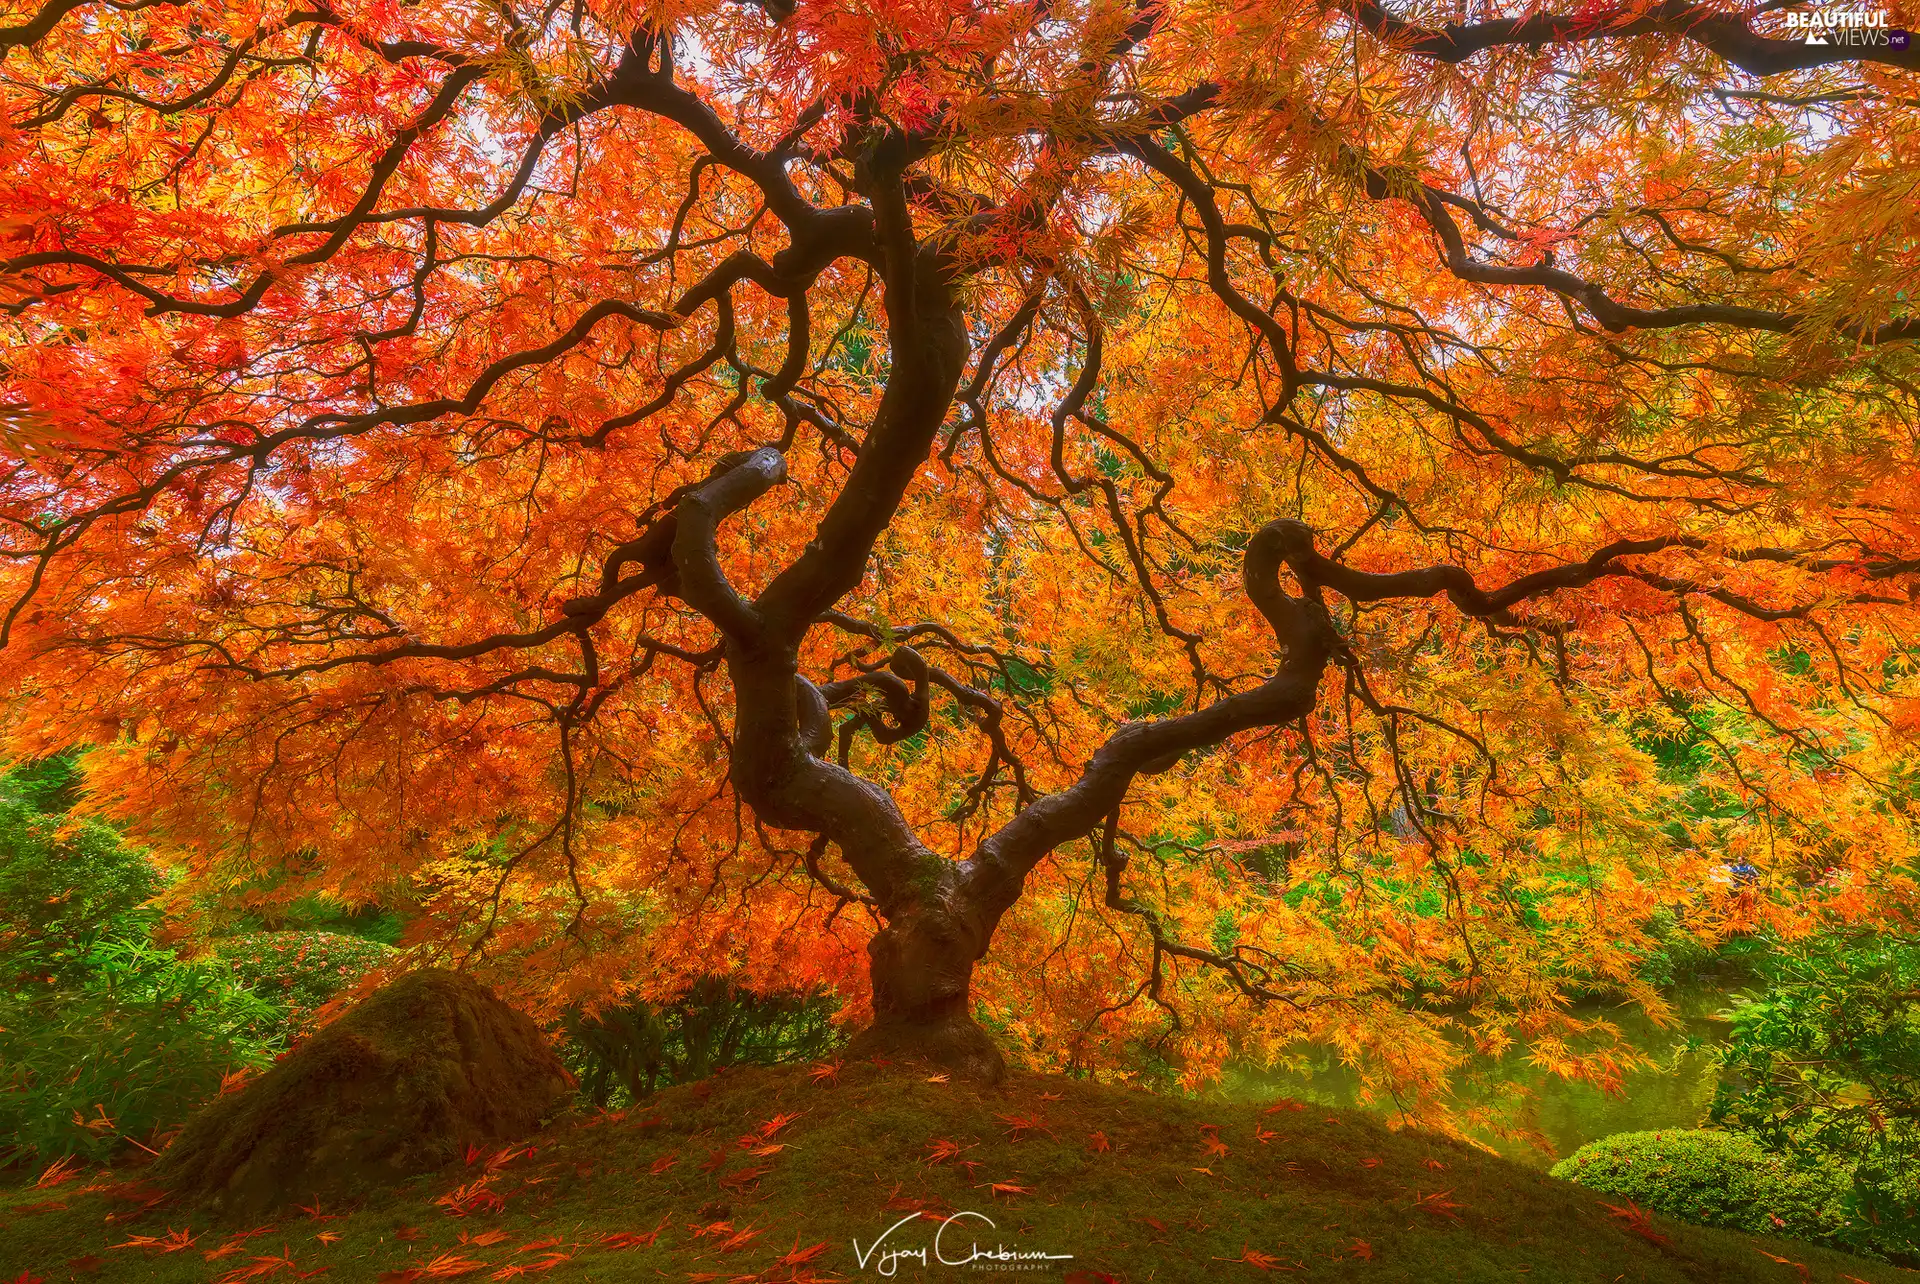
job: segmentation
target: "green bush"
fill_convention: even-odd
[[[837,1004],[826,995],[801,993],[757,994],[717,977],[701,979],[673,1001],[656,1004],[635,1002],[588,1017],[572,1011],[562,1018],[566,1036],[561,1056],[576,1077],[583,1096],[601,1106],[632,1103],[667,1085],[699,1079],[730,1066],[784,1064],[818,1059],[836,1048],[845,1037],[832,1020]]]
[[[1828,932],[1780,949],[1764,963],[1765,989],[1737,1004],[1729,1015],[1733,1033],[1721,1058],[1720,1084],[1710,1117],[1715,1124],[1753,1134],[1766,1147],[1809,1167],[1836,1169],[1847,1177],[1850,1224],[1841,1246],[1909,1265],[1920,1265],[1920,942],[1911,931],[1876,934]]]
[[[169,952],[131,941],[95,940],[80,960],[89,970],[84,984],[29,984],[0,996],[0,1168],[31,1159],[44,1162],[68,1153],[104,1161],[129,1141],[157,1150],[159,1136],[216,1094],[226,1073],[261,1066],[271,1058],[280,1010],[238,985],[223,967],[184,962]]]
[[[1830,1243],[1848,1228],[1843,1199],[1847,1182],[1831,1171],[1809,1171],[1764,1150],[1751,1138],[1740,1134],[1697,1130],[1619,1133],[1584,1145],[1551,1169],[1551,1175],[1693,1223]]]
[[[104,824],[45,814],[4,788],[12,778],[0,781],[0,988],[28,981],[78,981],[85,972],[91,943],[104,936],[144,938],[157,915],[144,904],[162,888],[161,876],[145,855]]]
[[[225,1073],[266,1062],[285,1022],[283,1009],[254,995],[223,965],[186,962],[149,939],[160,915],[147,903],[164,887],[161,874],[144,854],[102,823],[72,819],[57,810],[71,802],[76,776],[69,758],[15,768],[0,780],[0,1167],[72,1154],[102,1160],[132,1141],[146,1146],[216,1093]]]
[[[289,1018],[297,1022],[369,973],[391,961],[395,951],[386,945],[359,937],[323,931],[258,932],[226,938],[214,943],[215,957],[232,971],[236,978],[260,996],[283,1005]]]

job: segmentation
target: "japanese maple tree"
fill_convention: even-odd
[[[1920,55],[1903,43],[1808,45],[1776,6],[1641,0],[1571,6],[1100,0],[315,0],[7,0],[0,24],[5,731],[14,756],[89,743],[90,798],[179,862],[194,903],[308,895],[418,903],[417,944],[551,1005],[670,990],[704,974],[836,987],[873,1018],[864,1049],[904,1048],[992,1077],[1009,1042],[1039,1063],[1126,1071],[1155,1055],[1190,1080],[1318,1038],[1412,1108],[1436,1107],[1461,1056],[1522,1044],[1553,1069],[1611,1083],[1631,1058],[1570,997],[1611,988],[1660,1009],[1642,965],[1663,934],[1903,923],[1914,898],[1920,380]]]

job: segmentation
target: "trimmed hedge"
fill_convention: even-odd
[[[1742,1134],[1696,1130],[1620,1133],[1584,1145],[1551,1169],[1551,1175],[1602,1193],[1622,1196],[1646,1208],[1698,1224],[1821,1242],[1837,1242],[1849,1224],[1843,1203],[1848,1184],[1835,1174],[1798,1168],[1781,1156],[1767,1153],[1753,1139]]]

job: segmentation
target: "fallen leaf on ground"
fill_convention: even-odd
[[[1282,1266],[1281,1259],[1274,1255],[1255,1250],[1243,1245],[1243,1254],[1238,1258],[1232,1259],[1214,1258],[1213,1260],[1249,1265],[1261,1270],[1271,1271],[1278,1269],[1291,1270],[1291,1267]]]

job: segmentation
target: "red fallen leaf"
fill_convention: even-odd
[[[1430,1214],[1456,1221],[1460,1220],[1456,1210],[1465,1206],[1450,1199],[1451,1189],[1421,1196],[1416,1192],[1414,1206]]]
[[[151,1248],[163,1253],[169,1253],[181,1251],[191,1246],[198,1237],[186,1229],[176,1231],[170,1228],[166,1236],[133,1235],[125,1242],[110,1247],[117,1248],[126,1248],[130,1247]]]
[[[1629,1199],[1624,1207],[1601,1202],[1614,1218],[1622,1223],[1623,1228],[1657,1247],[1670,1247],[1671,1241],[1656,1229],[1648,1213]],[[1784,1263],[1786,1259],[1776,1259]]]
[[[733,1233],[735,1229],[731,1221],[721,1220],[701,1225],[690,1225],[688,1229],[694,1238],[723,1238]]]
[[[1269,1271],[1279,1269],[1291,1270],[1291,1267],[1282,1266],[1281,1259],[1274,1255],[1251,1249],[1243,1244],[1243,1253],[1239,1258],[1231,1259],[1216,1258],[1212,1259],[1253,1266],[1259,1269]]]
[[[1423,1160],[1424,1165],[1430,1170],[1438,1171],[1443,1170],[1448,1166],[1445,1163],[1429,1156]]]
[[[664,1228],[667,1219],[663,1217],[659,1225],[649,1232],[614,1232],[602,1236],[599,1242],[602,1247],[613,1249],[629,1249],[653,1246],[660,1232]],[[558,1243],[557,1238],[537,1244],[524,1247],[518,1251],[525,1252],[535,1247],[544,1248]]]
[[[559,1236],[551,1236],[547,1238],[531,1241],[516,1248],[515,1253],[524,1253],[535,1252],[551,1248],[563,1242]]]
[[[1042,1124],[1037,1117],[1024,1115],[999,1115],[995,1117],[1007,1125],[1010,1139],[1018,1141],[1030,1133],[1038,1131],[1052,1135],[1051,1131]]]
[[[1169,1233],[1169,1228],[1165,1223],[1152,1216],[1141,1216],[1137,1220],[1158,1234],[1165,1235]]]
[[[929,1165],[936,1165],[957,1158],[966,1148],[949,1139],[935,1139],[927,1144],[928,1152],[923,1162]]]
[[[1307,1108],[1304,1103],[1291,1099],[1281,1099],[1262,1110],[1261,1114],[1272,1114],[1284,1111],[1293,1112],[1304,1112]]]
[[[763,1233],[759,1228],[742,1228],[720,1242],[718,1246],[721,1253],[737,1252],[746,1247]]]
[[[755,1183],[770,1171],[772,1167],[763,1165],[740,1170],[721,1179],[719,1184],[724,1188],[740,1191]]]
[[[1110,1142],[1104,1131],[1096,1130],[1089,1134],[1088,1149],[1094,1153],[1105,1153],[1110,1152],[1111,1148]]]
[[[673,1167],[677,1161],[678,1151],[674,1150],[656,1159],[650,1166],[649,1170],[652,1175],[659,1175],[663,1174]]]
[[[1809,1268],[1804,1264],[1774,1254],[1763,1249],[1755,1248],[1757,1252],[1777,1263],[1794,1267],[1802,1280],[1811,1280],[1811,1275]]]
[[[758,1130],[759,1136],[764,1140],[770,1139],[802,1116],[806,1112],[784,1112],[776,1115],[771,1119],[762,1124]]]
[[[725,1147],[720,1147],[714,1149],[704,1161],[699,1165],[699,1169],[704,1172],[713,1172],[724,1166],[727,1161],[728,1153]]]
[[[394,1233],[397,1239],[410,1242],[419,1239],[420,1233],[417,1227],[404,1225],[397,1228]]]
[[[460,1186],[435,1200],[435,1205],[444,1209],[450,1216],[463,1217],[479,1212],[499,1212],[505,1208],[505,1200],[488,1186],[492,1176],[485,1176]]]
[[[476,1143],[471,1142],[466,1146],[465,1157],[465,1163],[469,1166],[475,1164],[484,1153],[483,1148]]]
[[[60,1185],[77,1177],[80,1171],[80,1162],[75,1155],[70,1154],[61,1157],[50,1164],[44,1169],[35,1183],[36,1188],[45,1189]]]
[[[809,1078],[815,1085],[836,1085],[843,1067],[841,1063],[836,1062],[815,1067],[807,1073]]]
[[[43,1277],[32,1274],[25,1269],[8,1284],[46,1284]]]
[[[509,1238],[509,1233],[505,1230],[497,1227],[474,1235],[462,1230],[457,1238],[461,1244],[469,1244],[479,1247],[485,1247],[500,1243]]]
[[[997,1197],[1010,1197],[1033,1194],[1032,1188],[1022,1186],[1012,1182],[994,1182],[989,1184],[990,1192]]]
[[[301,1278],[323,1273],[326,1268],[313,1272],[301,1274],[284,1245],[280,1256],[255,1256],[249,1265],[236,1267],[215,1278],[213,1284],[235,1284],[275,1276],[285,1271]]]
[[[1257,1124],[1254,1131],[1256,1141],[1263,1145],[1268,1143],[1280,1135],[1275,1132],[1267,1129]]]
[[[18,1207],[12,1210],[15,1214],[24,1215],[66,1210],[69,1206],[66,1201],[60,1200],[38,1202]]]
[[[1373,1259],[1374,1252],[1370,1244],[1366,1240],[1355,1239],[1349,1249],[1355,1258],[1369,1261]]]
[[[1216,1157],[1224,1157],[1229,1154],[1229,1149],[1225,1143],[1220,1140],[1216,1134],[1210,1134],[1203,1138],[1203,1146],[1209,1155]]]
[[[449,1279],[462,1277],[487,1269],[487,1263],[460,1256],[450,1251],[445,1251],[419,1266],[399,1271],[388,1272],[380,1277],[382,1284],[410,1284],[414,1281]]]
[[[1337,1117],[1330,1115],[1325,1117],[1324,1122],[1331,1125],[1340,1126],[1342,1122]]]
[[[522,1147],[509,1145],[489,1157],[484,1166],[485,1171],[491,1173],[499,1171],[516,1160],[530,1158],[537,1154],[537,1147],[530,1145]]]
[[[804,1249],[799,1248],[799,1240],[797,1235],[794,1249],[776,1260],[772,1265],[792,1267],[805,1265],[827,1251],[829,1246],[827,1242],[823,1241]]]
[[[1054,1092],[1044,1092],[1038,1095],[1038,1100],[1045,1102],[1057,1102],[1063,1099],[1062,1093]]]
[[[1363,1167],[1370,1169],[1377,1168],[1382,1164],[1383,1160],[1378,1157],[1364,1157],[1361,1161]]]

